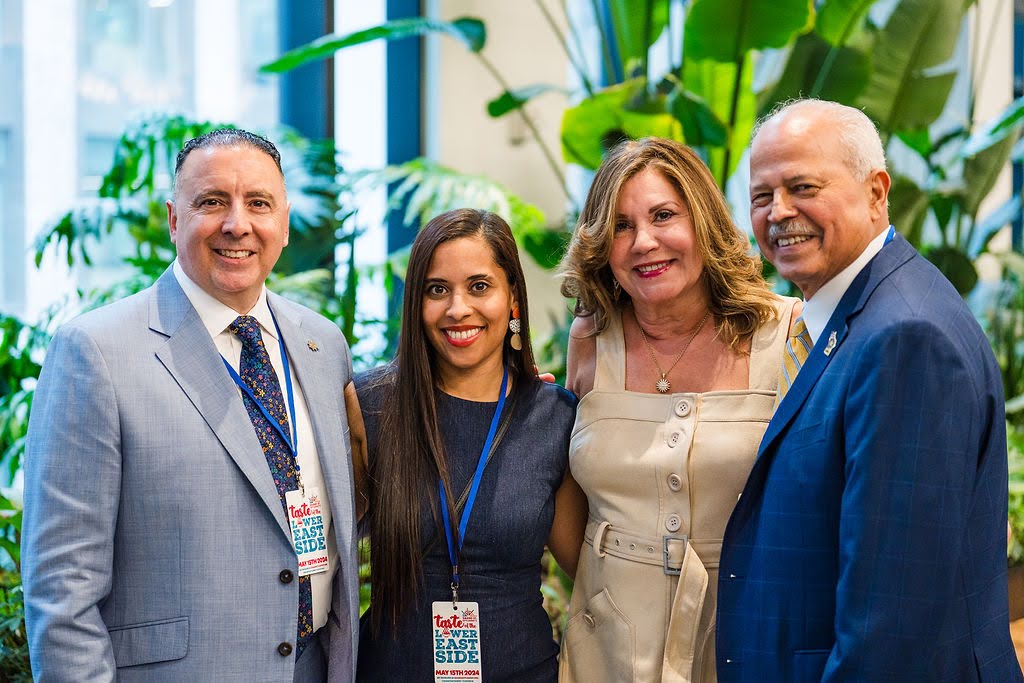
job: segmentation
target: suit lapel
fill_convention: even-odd
[[[860,312],[878,285],[897,268],[914,256],[916,252],[903,237],[898,234],[860,272],[844,294],[823,331],[769,424],[759,448],[758,462],[795,417],[848,333],[850,320]]]
[[[234,383],[226,371],[220,356],[199,316],[179,286],[172,272],[169,268],[155,285],[156,293],[150,305],[150,328],[168,337],[166,344],[157,351],[156,355],[206,421],[222,445],[267,506],[285,534],[290,536],[282,510],[280,498],[257,437]]]
[[[336,520],[350,519],[342,515],[341,501],[349,499],[338,494],[348,486],[349,476],[343,467],[347,467],[345,436],[332,426],[344,421],[343,407],[339,397],[344,389],[324,380],[325,374],[324,365],[332,360],[323,350],[324,340],[313,338],[302,327],[302,317],[294,314],[294,309],[278,296],[268,292],[268,302],[275,315],[289,360],[301,390],[313,430],[320,465],[332,508],[332,514]],[[335,529],[342,528],[336,522]]]

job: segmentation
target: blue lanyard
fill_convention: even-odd
[[[272,416],[226,359],[222,355],[222,360],[230,375],[238,387],[247,394],[278,433],[291,451],[293,456],[296,460],[296,473],[300,469],[297,461],[297,428],[295,416],[294,398],[288,358],[281,333],[275,317],[272,310],[271,315],[279,341],[279,347],[285,379],[286,394],[289,414],[292,428],[291,439],[281,424]]]
[[[892,240],[895,234],[895,227],[892,225],[890,225],[886,238],[882,246],[889,244]]]
[[[500,389],[498,402],[492,417],[488,433],[479,457],[469,494],[462,512],[459,525],[457,547],[453,542],[448,502],[443,482],[439,480],[439,493],[445,532],[449,555],[452,566],[452,583],[453,605],[458,602],[459,573],[458,566],[458,558],[461,554],[469,519],[498,426],[505,401],[505,397],[508,381],[508,369],[506,365]]]

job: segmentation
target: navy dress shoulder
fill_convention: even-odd
[[[556,385],[535,381],[514,399],[509,396],[504,410],[508,424],[486,466],[467,529],[460,561],[460,599],[479,602],[482,670],[483,681],[557,681],[557,649],[540,591],[541,557],[553,522],[555,493],[567,472],[569,443],[577,404],[576,396]],[[370,631],[367,611],[362,623],[357,678],[361,681],[433,681],[431,602],[451,600],[451,570],[444,533],[434,522],[429,499],[421,504],[421,536],[424,574],[417,605],[410,606],[395,635],[385,625],[376,636]],[[437,391],[437,410],[456,500],[469,486],[497,403],[470,402]],[[369,458],[374,458],[383,392],[372,373],[355,378],[367,431]],[[427,487],[421,497],[436,495],[436,484]]]

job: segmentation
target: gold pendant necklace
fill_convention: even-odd
[[[667,370],[663,371],[657,359],[653,348],[648,340],[643,328],[637,318],[637,325],[640,331],[643,341],[660,376],[655,385],[656,390],[661,394],[665,394],[669,393],[671,386],[667,378],[667,374],[671,372],[687,350],[703,327],[710,314],[710,310],[707,310],[696,329],[690,336]]]

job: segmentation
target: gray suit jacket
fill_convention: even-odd
[[[168,269],[153,287],[119,302],[84,315],[64,326],[53,339],[35,394],[25,458],[25,509],[22,550],[27,629],[36,680],[237,680],[292,681],[295,657],[278,654],[278,643],[295,641],[299,582],[282,580],[281,571],[298,567],[278,493],[244,405],[196,311]],[[349,350],[336,326],[305,308],[271,294],[267,296],[309,410],[333,516],[339,561],[331,614],[321,635],[332,681],[354,677],[358,607],[352,470],[343,389],[351,375]]]

